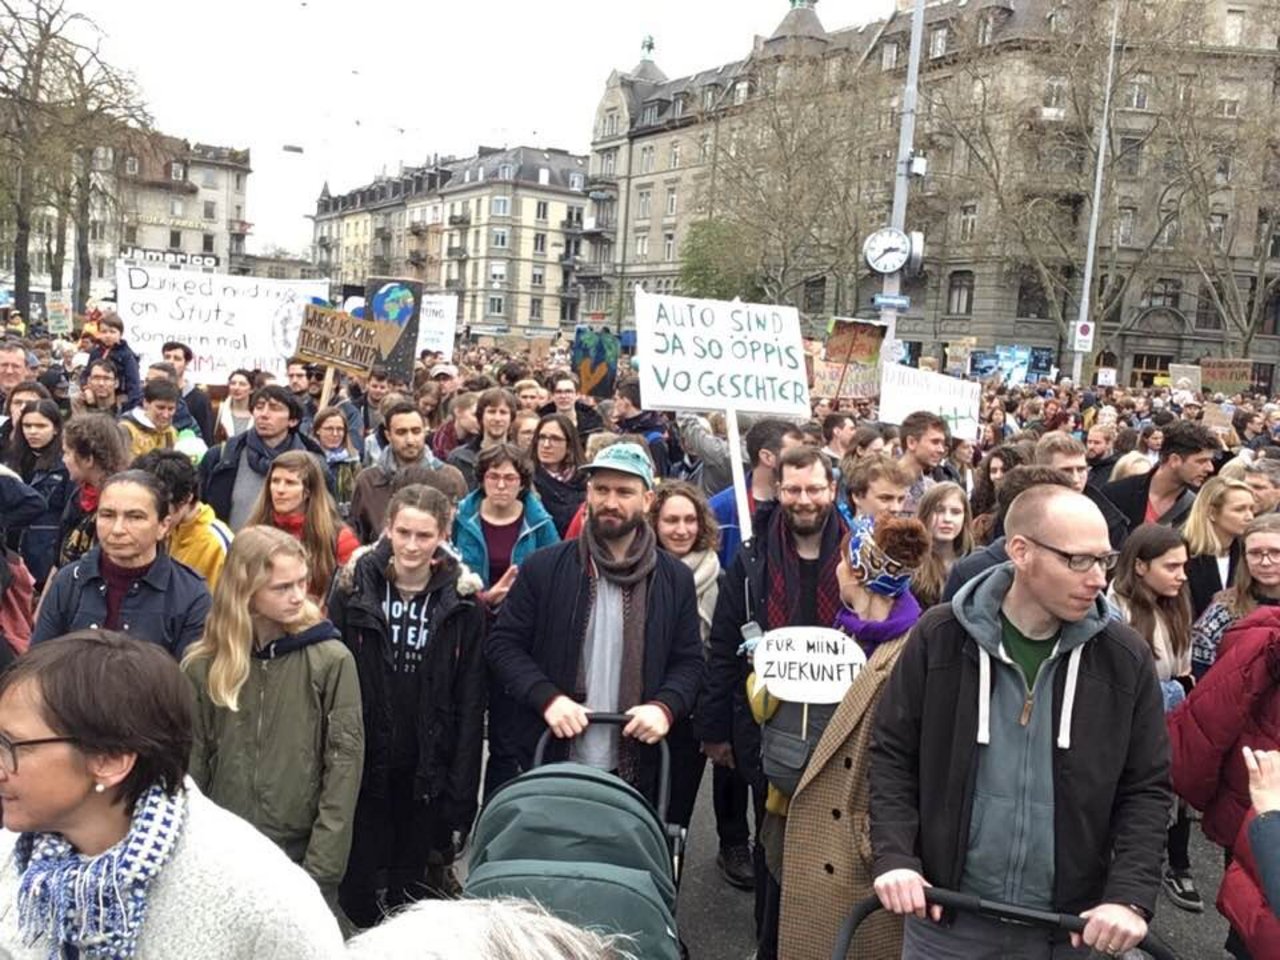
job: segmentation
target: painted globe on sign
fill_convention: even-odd
[[[412,289],[401,283],[387,283],[375,293],[372,303],[374,319],[381,321],[391,321],[402,328],[414,314],[415,301]]]

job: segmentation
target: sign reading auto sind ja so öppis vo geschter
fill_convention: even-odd
[[[635,316],[642,405],[647,409],[727,410],[790,416],[810,415],[809,387],[798,311],[792,307],[663,296],[635,291]]]

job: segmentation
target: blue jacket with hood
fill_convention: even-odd
[[[474,491],[459,503],[453,526],[453,541],[464,563],[483,580],[485,589],[490,588],[488,549],[481,524],[480,504],[485,492],[481,489]],[[511,565],[518,567],[533,551],[560,541],[554,522],[536,494],[526,490],[521,496],[524,511],[520,521],[521,529],[512,552]]]

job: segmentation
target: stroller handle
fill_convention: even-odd
[[[1079,915],[1063,914],[989,901],[976,896],[929,886],[925,891],[926,903],[959,911],[975,913],[983,917],[1027,925],[1054,928],[1073,933],[1082,933],[1087,922]],[[851,945],[858,926],[869,916],[883,907],[878,898],[873,895],[857,903],[841,928],[832,953],[832,960],[846,960]],[[1161,941],[1151,933],[1137,946],[1157,960],[1178,960],[1177,956]]]
[[[656,742],[659,749],[659,775],[657,801],[657,814],[662,823],[666,825],[670,794],[671,763],[669,747],[665,738]],[[630,714],[614,713],[590,712],[587,714],[589,723],[624,726],[631,722],[633,718]],[[532,763],[533,768],[543,765],[546,749],[552,737],[552,730],[548,728],[542,732],[536,747]]]

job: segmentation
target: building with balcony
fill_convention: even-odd
[[[1121,383],[1149,383],[1174,363],[1249,351],[1260,387],[1280,389],[1280,294],[1280,163],[1273,132],[1280,123],[1278,21],[1261,6],[1166,1],[1123,5],[1095,272],[1090,298],[1098,334],[1090,364],[1120,367]],[[973,336],[981,349],[1007,343],[1054,349],[1063,368],[1072,362],[1065,334],[1079,310],[1112,7],[1110,0],[944,0],[927,6],[915,151],[927,159],[928,174],[912,180],[907,227],[925,232],[924,271],[903,281],[911,304],[896,327],[911,356],[944,357],[947,342]],[[860,237],[887,222],[910,33],[911,0],[901,0],[889,19],[829,31],[821,22],[815,0],[792,0],[773,35],[744,41],[744,58],[672,80],[657,67],[650,43],[635,69],[610,74],[595,114],[588,174],[589,208],[584,223],[583,315],[630,325],[635,285],[659,292],[679,290],[681,249],[693,222],[726,216],[727,157],[748,148],[777,91],[807,68],[821,74],[870,123],[856,140],[860,179],[839,185],[865,207]],[[839,266],[817,263],[780,297],[798,307],[811,331],[820,331],[830,316],[870,312],[880,279],[851,257]],[[1255,320],[1251,338],[1239,328],[1243,319]]]
[[[459,293],[459,320],[475,332],[554,331],[577,324],[579,296],[577,273],[586,200],[586,158],[555,149],[519,147],[503,150],[481,147],[475,156],[465,159],[445,158],[335,197],[326,184],[316,206],[313,254],[317,263],[328,267],[335,286],[362,284],[366,276],[381,272],[418,278],[429,290]]]
[[[136,133],[125,146],[96,148],[91,159],[95,196],[90,206],[88,227],[90,297],[110,298],[115,292],[115,264],[118,257],[183,269],[227,273],[233,258],[244,253],[245,238],[253,230],[248,218],[248,180],[252,172],[249,150],[195,143],[160,133]],[[38,294],[47,293],[53,285],[51,251],[58,221],[55,210],[40,210],[34,219],[30,253],[32,269],[31,289]],[[12,284],[13,254],[10,224],[0,222],[0,288]],[[66,253],[61,272],[61,289],[69,300],[74,276],[75,224],[66,222]]]

